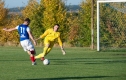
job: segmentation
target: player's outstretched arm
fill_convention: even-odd
[[[66,53],[63,47],[61,47],[61,50],[64,56]]]
[[[59,35],[58,40],[59,44],[62,52],[64,56],[66,54],[65,50],[64,50],[62,42],[60,38],[60,37]]]
[[[40,37],[34,40],[36,40],[37,41],[42,38],[40,38]]]
[[[8,29],[7,28],[3,28],[4,31],[6,31],[10,32],[14,30],[16,30],[16,28],[12,28]]]

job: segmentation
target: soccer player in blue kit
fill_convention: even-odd
[[[14,30],[18,30],[18,31],[20,38],[20,43],[24,50],[24,51],[28,51],[27,52],[30,56],[30,57],[32,64],[32,65],[36,65],[35,58],[34,59],[35,53],[36,55],[35,49],[31,41],[30,42],[30,38],[36,46],[36,42],[31,33],[30,29],[28,25],[30,24],[30,20],[31,19],[27,18],[25,19],[23,24],[16,26],[18,27],[8,29],[6,28],[2,29],[9,32]]]

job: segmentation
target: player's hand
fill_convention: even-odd
[[[4,28],[2,29],[6,31],[7,29],[8,28]]]
[[[36,41],[32,42],[35,44],[33,45],[37,45]]]
[[[36,38],[38,39],[34,39],[37,41],[41,38]]]
[[[67,54],[66,53],[64,49],[62,49],[62,50],[63,55]]]

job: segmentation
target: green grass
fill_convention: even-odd
[[[67,55],[63,56],[60,50],[60,48],[53,48],[53,49],[45,58],[49,59],[50,61],[50,65],[44,66],[42,62],[39,60],[37,60],[37,64],[36,66],[32,66],[28,55],[29,54],[25,53],[21,47],[0,47],[0,79],[3,80],[126,80],[126,52],[102,52],[92,51],[88,49],[80,48],[66,48]],[[42,48],[38,47],[36,49],[38,55],[42,50]]]

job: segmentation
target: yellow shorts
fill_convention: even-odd
[[[44,41],[44,45],[51,44],[49,45],[54,45],[54,41],[51,41],[47,38],[45,38]]]

